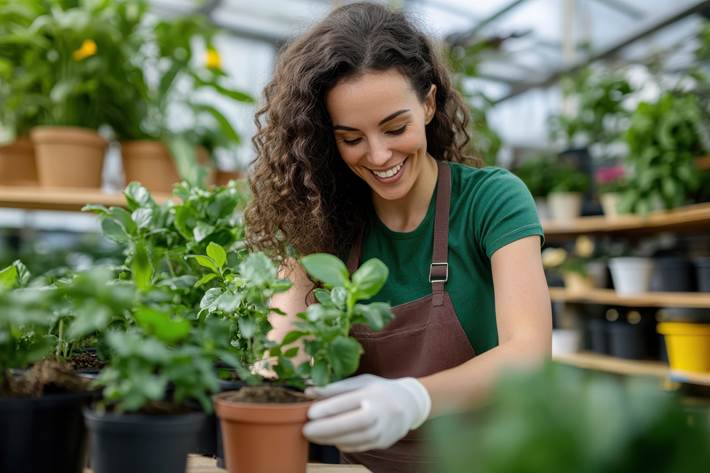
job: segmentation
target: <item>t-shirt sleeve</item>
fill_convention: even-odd
[[[473,216],[477,233],[477,240],[480,244],[482,249],[489,258],[499,249],[508,244],[523,238],[536,235],[541,237],[541,245],[544,240],[544,233],[537,212],[534,200],[524,183],[515,175],[504,169],[493,169],[482,181],[475,197],[474,212]]]

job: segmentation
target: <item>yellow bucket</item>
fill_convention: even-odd
[[[710,324],[670,322],[658,323],[657,331],[664,335],[670,363],[671,369],[690,372],[710,373]]]

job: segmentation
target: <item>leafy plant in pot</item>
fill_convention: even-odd
[[[142,30],[144,41],[149,47],[142,48],[134,61],[141,69],[158,72],[158,78],[140,75],[128,78],[128,86],[139,92],[138,99],[126,104],[125,115],[112,123],[122,144],[123,164],[127,182],[139,181],[153,192],[170,192],[174,184],[182,178],[194,185],[204,185],[212,180],[210,176],[214,152],[217,148],[230,149],[241,142],[241,138],[221,109],[206,100],[196,100],[195,91],[209,91],[233,102],[253,103],[252,97],[225,84],[226,75],[221,66],[221,59],[213,41],[216,31],[205,16],[191,15],[144,24]],[[194,45],[198,39],[206,48],[204,61],[196,65]],[[179,112],[183,117],[180,126],[168,118]]]
[[[543,154],[530,158],[526,159],[513,168],[513,172],[525,183],[535,200],[540,219],[546,219],[550,218],[547,198],[552,188],[553,183],[552,178],[554,164],[554,159],[547,155]]]
[[[121,106],[118,98],[127,96],[124,82],[118,79],[136,74],[136,68],[129,59],[136,53],[135,32],[142,15],[141,2],[132,0],[125,2],[100,2],[54,3],[32,22],[32,26],[18,32],[21,37],[29,38],[34,46],[24,54],[23,61],[28,89],[34,91],[33,98],[40,110],[37,126],[30,131],[37,157],[39,180],[42,186],[100,188],[102,169],[107,140],[97,132]]]
[[[326,287],[316,290],[317,303],[309,306],[306,312],[298,314],[295,330],[288,333],[279,344],[266,341],[266,331],[256,332],[250,346],[259,348],[254,357],[262,356],[261,348],[272,345],[268,354],[275,360],[272,368],[279,382],[302,387],[309,384],[322,385],[355,373],[363,347],[348,334],[353,323],[363,323],[378,331],[393,317],[389,305],[382,303],[359,304],[358,301],[371,298],[380,290],[386,279],[388,271],[381,261],[374,259],[365,262],[351,277],[342,261],[332,255],[314,254],[302,258],[301,262],[309,275]],[[230,472],[252,472],[256,473],[278,471],[305,472],[309,445],[301,432],[306,421],[310,400],[282,389],[271,387],[256,386],[243,388],[237,392],[222,393],[214,398],[215,408],[220,419],[225,446],[227,467]],[[309,359],[296,366],[291,360],[299,354],[299,347],[292,345],[300,340]],[[245,376],[247,382],[254,383],[261,381],[257,375]],[[279,455],[273,455],[273,445],[279,445]],[[270,267],[269,274],[275,275],[276,268]]]
[[[39,109],[35,96],[37,84],[32,81],[31,76],[25,69],[23,57],[36,46],[37,39],[20,32],[28,30],[33,20],[45,9],[39,2],[25,2],[24,8],[18,8],[17,2],[2,0],[0,4],[0,38],[7,39],[0,42],[0,98],[2,105],[0,109],[0,185],[37,185],[37,172],[33,147],[29,137],[29,129],[39,122]]]
[[[2,378],[0,393],[0,465],[3,472],[50,471],[77,473],[83,471],[86,435],[81,409],[96,397],[96,393],[89,390],[89,380],[78,375],[69,364],[65,350],[68,344],[80,341],[81,309],[97,314],[98,318],[107,322],[119,316],[125,306],[124,291],[120,289],[104,289],[103,296],[109,290],[115,297],[97,297],[94,291],[85,291],[106,282],[106,271],[99,268],[75,275],[60,284],[28,286],[29,276],[20,262],[0,271],[0,366]],[[70,313],[77,317],[66,325],[66,333],[61,327],[70,320]]]
[[[606,217],[610,219],[618,218],[619,214],[618,210],[621,194],[626,190],[628,186],[623,166],[602,167],[596,171],[595,176],[599,198]]]
[[[588,267],[596,261],[595,254],[595,244],[588,236],[580,236],[576,240],[572,250],[569,252],[563,248],[547,248],[543,250],[542,257],[544,268],[548,270],[561,273],[567,290],[571,292],[584,292],[596,286],[594,281],[590,276]]]
[[[92,384],[103,389],[104,401],[92,409],[85,409],[84,414],[89,429],[92,447],[91,462],[95,473],[127,472],[146,473],[185,471],[188,452],[195,450],[199,431],[207,427],[205,413],[212,411],[209,395],[219,390],[219,380],[214,366],[217,361],[231,362],[231,348],[225,335],[228,325],[219,319],[210,319],[196,327],[187,319],[173,316],[145,305],[134,310],[135,325],[122,330],[109,330],[106,335],[109,352],[108,364]]]
[[[589,185],[589,179],[586,174],[574,168],[572,165],[565,162],[562,162],[555,165],[552,169],[551,175],[552,185],[548,200],[552,219],[559,222],[568,222],[577,218],[581,214],[582,206],[582,197]]]

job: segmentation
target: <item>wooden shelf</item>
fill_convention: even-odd
[[[603,216],[583,217],[564,223],[548,221],[542,223],[547,239],[561,238],[571,238],[581,234],[648,233],[663,231],[703,231],[710,232],[710,203],[702,203],[666,211],[655,212],[643,217],[636,215],[625,215],[610,219]]]
[[[80,211],[85,204],[99,204],[107,206],[125,206],[125,199],[122,193],[108,194],[96,189],[51,188],[31,187],[0,186],[0,207],[37,210]],[[163,202],[170,197],[166,194],[154,194],[153,196],[157,202]]]
[[[688,373],[673,371],[665,364],[659,361],[633,360],[622,359],[594,353],[583,352],[561,355],[557,355],[552,358],[560,363],[586,369],[621,375],[652,377],[666,381],[705,386],[710,386],[710,374]]]
[[[550,296],[553,301],[564,302],[593,303],[607,305],[615,305],[631,307],[654,307],[705,308],[710,309],[710,293],[659,292],[652,292],[629,296],[621,296],[611,289],[593,289],[583,292],[571,292],[563,288],[550,288]]]

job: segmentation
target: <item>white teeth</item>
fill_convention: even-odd
[[[371,170],[377,177],[384,178],[388,178],[393,176],[397,174],[403,165],[405,163],[403,162],[398,165],[386,171],[377,171]]]

